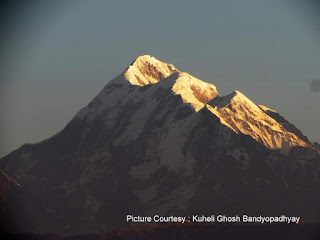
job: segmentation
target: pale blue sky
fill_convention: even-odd
[[[69,3],[51,4],[36,4],[12,13],[10,21],[14,22],[2,41],[1,71],[2,73],[0,99],[1,120],[0,157],[25,143],[33,143],[49,137],[61,130],[73,116],[93,98],[107,82],[123,71],[138,55],[149,54],[163,61],[174,64],[177,68],[205,81],[215,84],[221,95],[227,94],[236,89],[241,91],[255,102],[275,109],[304,132],[310,140],[320,142],[320,109],[319,105],[320,93],[310,92],[309,85],[312,79],[320,77],[320,39],[316,27],[319,26],[305,5],[298,4],[299,0],[254,0],[160,1],[126,1],[88,0]]]

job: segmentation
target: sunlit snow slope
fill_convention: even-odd
[[[221,123],[225,124],[238,134],[239,132],[250,136],[267,147],[275,149],[281,149],[282,151],[287,153],[292,146],[307,146],[311,144],[301,139],[293,133],[288,131],[279,123],[274,119],[264,112],[267,110],[271,110],[266,107],[260,107],[253,102],[239,91],[234,91],[234,92],[226,96],[213,99],[213,100],[208,103],[207,108],[220,119]]]

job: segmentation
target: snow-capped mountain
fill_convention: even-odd
[[[257,141],[269,148],[276,149],[280,149],[287,154],[293,146],[301,146],[306,147],[311,145],[309,142],[302,139],[294,133],[289,131],[264,111],[273,111],[263,106],[259,106],[254,103],[242,93],[238,91],[235,91],[227,96],[216,98],[214,99],[207,104],[207,108],[214,114],[219,117],[221,122],[237,133],[241,132],[242,133],[250,136]]]
[[[170,94],[180,95],[183,102],[188,103],[197,111],[203,107],[204,107],[207,102],[212,99],[218,94],[215,86],[204,82],[192,76],[187,73],[181,72],[171,64],[164,63],[148,55],[138,57],[122,74],[121,74],[114,79],[108,84],[104,88],[90,104],[79,112],[76,116],[81,119],[94,117],[89,115],[95,115],[100,114],[101,111],[110,110],[110,108],[116,108],[124,102],[136,103],[140,101],[150,102],[148,101],[155,99],[154,103],[148,103],[152,109],[161,96],[162,92],[166,90],[173,92]],[[144,90],[152,87],[147,91]]]
[[[189,215],[193,213],[200,214],[290,214],[300,215],[305,221],[320,221],[319,217],[315,214],[320,198],[320,191],[317,186],[320,180],[320,161],[318,145],[310,143],[300,131],[276,112],[261,105],[257,105],[240,92],[236,91],[226,96],[220,96],[215,86],[179,70],[171,64],[164,63],[148,55],[138,57],[123,73],[108,83],[96,97],[73,118],[61,132],[46,140],[36,144],[26,144],[0,160],[0,167],[8,174],[15,177],[21,185],[24,211],[24,219],[28,219],[28,228],[23,230],[45,231],[61,233],[84,233],[92,231],[105,231],[127,225],[125,216],[129,213],[143,215],[160,214],[164,215],[177,214]],[[309,202],[304,209],[300,205],[305,202]]]
[[[134,85],[142,86],[156,83],[160,81],[174,73],[179,72],[179,70],[175,68],[172,64],[168,64],[158,60],[150,55],[146,55],[142,56],[139,56],[126,70],[121,76]]]

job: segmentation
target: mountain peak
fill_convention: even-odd
[[[214,85],[202,81],[187,73],[178,71],[174,66],[160,61],[149,55],[139,57],[123,72],[106,84],[96,97],[71,120],[63,130],[47,140],[34,144],[26,144],[0,160],[0,193],[0,203],[6,197],[5,205],[1,205],[0,219],[7,219],[14,224],[9,230],[51,232],[67,235],[88,232],[104,232],[127,226],[126,214],[145,215],[156,213],[163,216],[182,215],[190,216],[196,212],[227,212],[233,215],[244,211],[258,216],[261,212],[282,215],[284,206],[287,215],[298,216],[311,222],[320,221],[316,213],[319,206],[320,160],[320,145],[306,142],[298,131],[279,115],[269,111],[264,111],[238,90],[220,98]],[[296,211],[301,201],[309,204],[305,211]],[[306,194],[302,191],[303,185],[308,187]],[[213,199],[213,204],[205,204],[209,199]],[[284,153],[269,149],[279,149]],[[18,184],[10,175],[18,179]]]
[[[243,104],[248,105],[252,109],[259,112],[262,111],[255,103],[238,90],[236,90],[231,93],[225,96],[216,98],[211,101],[210,104],[212,107],[223,108],[227,106],[229,104],[238,104],[236,105]]]
[[[222,97],[215,98],[207,104],[207,108],[220,119],[220,122],[229,127],[236,133],[242,133],[250,136],[267,147],[273,149],[280,149],[284,152],[287,153],[292,146],[308,146],[309,144],[298,136],[288,130],[273,118],[271,117],[261,108],[239,91],[235,91],[230,94]]]
[[[158,82],[170,76],[170,75],[179,71],[174,65],[167,63],[161,61],[150,55],[143,55],[136,58],[127,69],[124,73],[125,79],[134,85],[145,86],[143,85],[153,84]]]
[[[205,106],[207,102],[215,98],[218,94],[216,87],[212,84],[203,81],[185,72],[179,72],[172,74],[169,78],[164,80],[169,82],[172,90],[175,94],[180,95],[184,103],[190,103],[195,110],[198,111]]]
[[[139,62],[161,62],[153,56],[148,54],[144,55],[141,55],[136,58],[131,64],[132,65]]]

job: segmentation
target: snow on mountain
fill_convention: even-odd
[[[162,62],[148,55],[137,58],[124,72],[108,83],[97,96],[72,119],[62,131],[47,140],[34,144],[27,144],[9,154],[0,160],[0,168],[10,175],[18,179],[21,186],[21,193],[27,221],[18,223],[24,227],[23,231],[34,231],[64,233],[68,234],[104,231],[128,225],[125,219],[126,214],[147,215],[153,214],[190,216],[194,214],[222,213],[232,215],[243,212],[253,215],[265,213],[274,215],[287,213],[318,221],[319,203],[320,160],[319,156],[298,133],[293,127],[276,112],[256,104],[238,91],[223,97],[219,96],[215,86],[176,69],[173,65]],[[301,202],[308,202],[309,209],[297,213]],[[303,191],[304,186],[310,186],[307,193]],[[28,221],[34,228],[27,228]]]
[[[97,116],[106,113],[107,109],[109,116],[111,110],[117,111],[117,109],[121,104],[126,103],[130,104],[142,102],[146,99],[150,100],[144,104],[149,105],[142,110],[143,114],[140,113],[140,118],[146,114],[151,113],[148,109],[153,108],[156,102],[160,100],[153,96],[155,94],[160,94],[161,91],[167,89],[171,91],[171,94],[179,95],[184,103],[188,103],[197,111],[204,107],[207,102],[218,95],[216,88],[213,84],[206,83],[184,72],[180,72],[171,64],[164,63],[148,55],[144,55],[139,57],[129,66],[127,70],[108,83],[100,93],[84,108],[76,115],[76,118],[91,120]]]
[[[206,103],[214,98],[218,95],[218,93],[215,86],[212,84],[207,83],[200,80],[194,77],[187,73],[181,72],[179,72],[175,83],[172,88],[172,91],[176,94],[180,95],[184,103],[189,103],[193,106],[196,111],[198,111],[205,106]]]
[[[162,80],[175,73],[180,71],[171,64],[164,63],[149,55],[144,55],[138,57],[125,71],[109,82],[95,98],[84,108],[80,110],[76,116],[76,118],[85,119],[92,119],[102,111],[107,108],[114,107],[121,102],[123,102],[125,97],[137,86],[141,87],[147,85],[157,83]],[[131,93],[129,97],[133,97]]]
[[[274,110],[269,108],[262,105],[259,105],[260,108],[268,115],[272,118],[274,119],[280,124],[288,131],[294,134],[304,141],[308,143],[310,143],[310,142],[306,136],[297,128],[291,123],[289,122],[282,116],[277,112]]]
[[[267,107],[263,105],[257,105],[265,112],[270,112],[268,111],[276,113],[276,111]]]
[[[219,117],[222,123],[230,128],[237,133],[242,133],[250,136],[257,141],[269,148],[276,149],[280,149],[286,153],[294,146],[311,146],[307,138],[296,128],[290,123],[285,120],[278,122],[280,118],[276,117],[277,113],[273,110],[262,105],[257,105],[240,92],[236,91],[224,97],[220,97],[216,88],[213,84],[204,82],[196,78],[185,72],[180,72],[176,67],[171,64],[165,63],[149,55],[144,55],[139,57],[121,74],[107,84],[104,88],[86,107],[79,111],[75,118],[90,120],[94,120],[97,116],[103,116],[106,123],[111,126],[115,123],[119,110],[123,104],[129,106],[134,104],[134,108],[140,107],[129,117],[134,124],[129,125],[126,132],[122,136],[116,143],[124,143],[133,140],[143,130],[148,119],[152,118],[158,122],[166,113],[163,109],[169,109],[170,106],[164,107],[168,104],[162,98],[162,110],[156,112],[153,110],[159,101],[159,96],[162,95],[161,91],[169,90],[170,94],[179,95],[184,103],[189,103],[196,112],[205,106],[214,114]],[[167,114],[166,121],[168,125],[171,121]],[[169,95],[164,96],[166,99]]]
[[[174,73],[180,71],[176,67],[171,64],[168,64],[158,60],[152,56],[148,55],[144,55],[138,57],[128,68],[124,73],[125,79],[134,85],[144,86],[144,85],[157,83],[158,82]]]
[[[225,124],[238,134],[239,132],[250,136],[257,141],[269,148],[276,149],[280,149],[287,154],[291,147],[296,146],[301,146],[305,147],[309,146],[309,143],[303,140],[293,133],[288,131],[279,123],[274,119],[264,112],[267,111],[273,111],[266,107],[257,105],[239,91],[235,91],[227,96],[215,98],[207,104],[207,108],[220,119],[221,123]]]

